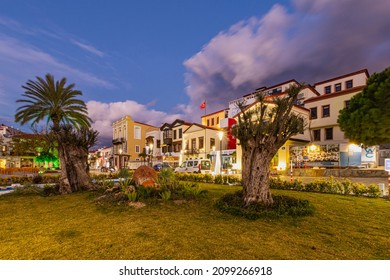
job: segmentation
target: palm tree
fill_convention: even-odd
[[[77,97],[82,95],[82,91],[76,90],[74,84],[67,85],[66,77],[56,82],[52,74],[46,74],[45,79],[36,76],[36,81],[29,80],[26,84],[21,87],[26,91],[22,95],[24,99],[18,99],[16,102],[25,104],[18,108],[15,117],[15,121],[24,124],[29,123],[33,126],[46,119],[46,124],[52,123],[50,134],[51,132],[53,136],[53,141],[55,141],[58,149],[61,167],[60,188],[60,193],[69,193],[80,189],[79,183],[82,183],[82,188],[93,188],[92,182],[87,183],[78,181],[78,170],[73,170],[80,164],[70,161],[75,159],[70,156],[75,146],[68,143],[64,137],[64,128],[71,126],[78,130],[85,129],[89,129],[91,125],[91,120],[88,116],[87,108],[85,103]],[[80,159],[84,157],[84,155],[80,155]]]
[[[24,124],[30,121],[32,126],[38,123],[46,118],[48,124],[51,120],[54,128],[58,128],[61,123],[71,124],[76,127],[90,127],[91,120],[88,116],[86,104],[81,100],[76,98],[78,95],[82,96],[82,92],[74,89],[75,84],[66,85],[67,79],[63,78],[59,81],[55,81],[53,76],[50,74],[46,74],[45,79],[36,76],[37,81],[30,80],[22,87],[26,91],[22,95],[26,99],[19,99],[15,102],[26,104],[17,109],[17,112],[15,116],[15,121]]]

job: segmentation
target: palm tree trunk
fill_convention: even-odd
[[[71,186],[72,192],[83,190],[90,190],[95,188],[95,187],[87,171],[87,160],[88,152],[84,148],[75,146],[68,147],[68,153],[70,161],[69,160],[68,176]]]
[[[78,147],[73,145],[66,144],[59,142],[58,148],[61,167],[60,184],[60,190],[59,190],[61,194],[67,194],[78,191],[83,190],[87,190],[94,189],[95,187],[91,180],[86,167],[87,163],[86,156],[87,158],[87,153],[82,147]]]

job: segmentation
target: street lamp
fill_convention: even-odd
[[[122,167],[121,161],[121,157],[123,150],[122,152],[122,148],[120,148],[119,151],[119,171]]]
[[[218,133],[218,137],[220,141],[220,174],[222,174],[222,140],[224,133],[223,131],[219,131]]]
[[[149,146],[149,154],[150,162],[150,166],[152,166],[152,162],[153,148],[153,143],[150,143]]]

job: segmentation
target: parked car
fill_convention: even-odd
[[[169,169],[173,170],[173,166],[172,168],[168,163],[162,162],[164,163],[158,163],[153,166],[154,170],[157,171],[161,171],[163,169]]]
[[[110,173],[115,172],[115,168],[113,167],[108,167],[110,168],[104,167],[102,167],[101,170],[101,172],[108,172],[109,170]]]
[[[207,159],[197,159],[193,160],[187,160],[183,162],[180,166],[175,169],[175,172],[184,173],[182,172],[195,173],[199,173],[206,174],[211,173],[211,161]]]

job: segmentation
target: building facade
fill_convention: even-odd
[[[116,121],[112,124],[113,134],[113,164],[116,169],[127,168],[130,161],[141,161],[145,160],[139,155],[146,152],[146,133],[152,131],[157,131],[158,128],[150,125],[135,121],[128,115]]]
[[[368,164],[375,165],[377,151],[377,147],[369,147],[363,150],[360,146],[360,143],[353,143],[349,141],[341,130],[337,122],[340,110],[349,106],[351,98],[362,91],[366,84],[369,75],[366,69],[344,75],[320,82],[314,84],[314,88],[320,93],[320,96],[311,98],[305,101],[305,107],[310,110],[310,126],[309,126],[311,141],[308,157],[308,166],[339,166],[343,167],[350,166],[361,166],[362,164]]]

